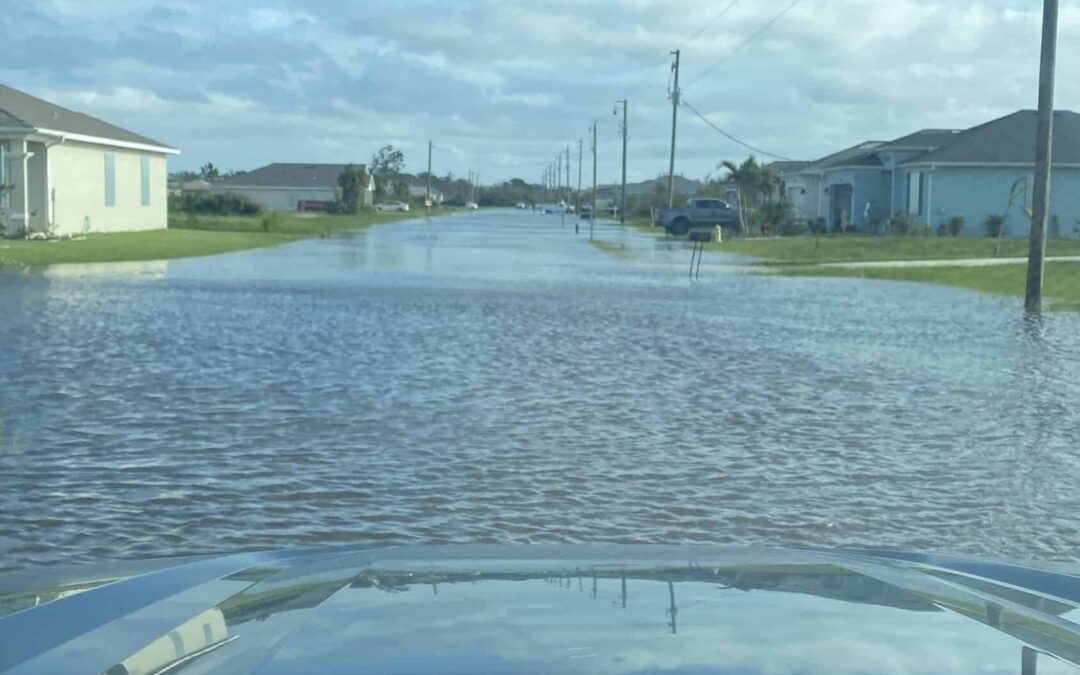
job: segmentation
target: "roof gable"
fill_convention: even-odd
[[[1037,113],[1033,110],[1023,110],[975,127],[955,135],[951,141],[941,147],[908,160],[904,165],[940,164],[985,165],[1034,165],[1037,124]],[[1054,111],[1054,124],[1053,164],[1080,164],[1080,114],[1069,111]]]
[[[167,151],[175,151],[167,145],[85,114],[64,108],[4,85],[0,83],[0,127],[15,129],[24,129],[29,133],[40,129],[44,132],[53,131],[122,143],[150,146]]]

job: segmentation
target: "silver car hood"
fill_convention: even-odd
[[[878,551],[588,545],[584,546],[343,548],[249,553],[25,572],[0,579],[0,673],[183,674],[575,672],[592,673],[1035,673],[1072,672],[1080,659],[1080,583],[1075,568]]]

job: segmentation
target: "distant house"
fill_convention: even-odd
[[[274,163],[264,167],[225,178],[211,186],[211,191],[237,194],[245,197],[272,211],[297,211],[301,202],[328,202],[340,199],[341,193],[338,178],[346,168],[346,164],[320,164]],[[363,206],[373,205],[374,181],[371,177],[361,200]]]
[[[1006,215],[1006,233],[1026,236],[1031,226],[1025,209],[1030,209],[1035,155],[1036,113],[1030,110],[1017,112],[967,130],[925,129],[888,142],[868,141],[800,167],[777,171],[801,218],[823,217],[830,226],[872,230],[897,212],[906,212],[936,232],[956,215],[966,222],[961,234],[985,235],[985,219],[992,214]],[[1057,220],[1060,234],[1071,235],[1080,221],[1080,114],[1060,110],[1056,113],[1050,217]]]
[[[0,84],[0,231],[9,236],[22,232],[29,234],[50,231],[57,234],[161,229],[167,227],[167,157],[180,152],[162,143],[90,116],[64,108]]]
[[[409,195],[410,199],[422,200],[426,198],[427,194],[427,189],[426,185],[421,185],[417,186],[409,186]],[[443,202],[444,196],[439,190],[432,188],[430,194],[433,204],[438,205]]]

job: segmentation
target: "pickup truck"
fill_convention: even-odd
[[[735,208],[722,200],[711,198],[696,198],[689,201],[687,208],[677,209],[661,209],[656,212],[656,225],[662,227],[669,233],[675,236],[682,236],[687,234],[691,228],[722,226],[734,226],[738,224],[738,214]]]

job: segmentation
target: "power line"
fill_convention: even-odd
[[[744,41],[722,57],[698,77],[691,82],[687,87],[692,86],[698,82],[717,68],[740,52],[802,2],[802,0],[793,0],[789,5],[762,26]]]
[[[682,44],[681,49],[683,49],[710,28],[733,8],[741,0],[731,0],[731,2],[725,7],[712,19],[703,26]]]
[[[719,127],[708,119],[689,102],[682,98],[682,104],[692,111],[698,117],[709,126],[722,135],[733,142],[761,155],[772,158],[785,161],[798,161],[791,158],[775,154],[756,147],[745,142],[737,138]]]

